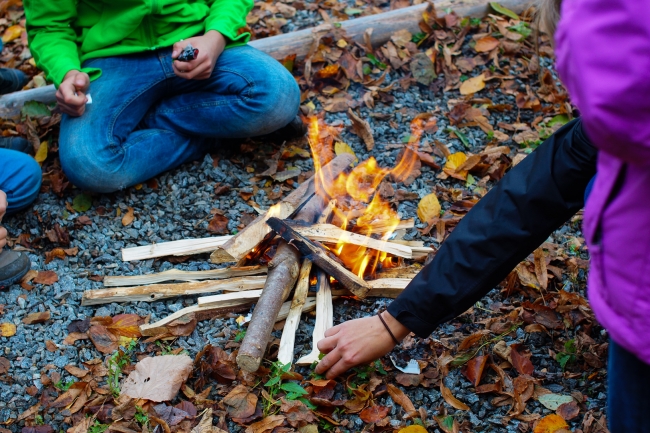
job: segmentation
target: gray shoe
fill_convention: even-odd
[[[9,250],[0,250],[0,290],[6,289],[9,286],[17,282],[29,271],[31,264],[29,259],[26,254]]]
[[[14,136],[12,137],[0,137],[0,149],[5,149],[12,150],[24,153],[29,153],[32,149],[31,145],[25,138],[21,137]]]

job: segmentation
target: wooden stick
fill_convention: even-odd
[[[291,308],[285,324],[281,338],[280,345],[277,357],[282,364],[292,364],[294,352],[295,335],[309,290],[309,282],[312,263],[310,260],[305,258],[303,261],[298,281],[291,304]]]
[[[258,217],[245,228],[222,246],[211,257],[211,262],[234,261],[239,261],[260,244],[271,231],[266,222],[270,217],[287,218],[297,209],[312,198],[315,193],[316,183],[320,176],[315,175],[302,184],[278,204],[269,209],[265,214]],[[323,176],[322,180],[326,183],[332,183],[336,177],[350,166],[354,160],[354,155],[348,154],[342,154],[335,158],[322,169]]]
[[[103,283],[105,287],[131,286],[153,284],[171,281],[179,281],[194,282],[207,279],[224,279],[243,276],[266,274],[267,270],[266,266],[254,265],[256,266],[236,267],[232,267],[202,271],[184,271],[176,269],[171,269],[163,272],[143,275],[127,276],[108,276],[104,277]]]
[[[349,244],[361,246],[389,253],[395,256],[412,259],[412,252],[411,247],[391,242],[376,239],[344,230],[331,224],[318,224],[310,226],[303,226],[287,222],[294,230],[303,236],[313,241],[331,243],[343,242]]]
[[[122,249],[122,260],[127,261],[142,260],[170,255],[177,256],[205,253],[214,251],[234,236],[228,235],[226,236],[212,237],[197,239],[185,239],[176,241],[164,242],[143,246],[127,248]]]
[[[285,241],[289,242],[299,250],[305,257],[310,258],[312,262],[331,275],[347,288],[360,298],[364,298],[371,287],[362,279],[348,270],[339,263],[337,259],[331,257],[325,248],[311,241],[298,233],[283,221],[277,218],[270,218],[267,222]]]
[[[115,302],[135,302],[139,301],[150,302],[168,298],[186,295],[206,294],[223,290],[228,291],[246,291],[263,287],[267,278],[266,276],[247,276],[221,280],[211,280],[200,282],[172,284],[156,284],[145,286],[123,287],[85,291],[82,298],[82,306],[94,305]]]
[[[323,271],[318,269],[318,290],[316,298],[316,316],[313,334],[312,351],[311,353],[299,359],[295,365],[310,365],[314,362],[318,362],[320,353],[317,347],[318,342],[324,338],[325,331],[333,326],[333,308],[332,295],[329,283],[329,276]]]

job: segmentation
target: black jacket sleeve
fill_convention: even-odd
[[[426,337],[439,325],[461,314],[504,279],[513,268],[547,239],[549,235],[583,207],[585,189],[596,171],[597,151],[589,142],[583,132],[581,123],[579,119],[570,122],[559,130],[504,176],[465,216],[442,245],[431,263],[424,267],[398,298],[389,305],[388,310],[399,322],[421,337]]]

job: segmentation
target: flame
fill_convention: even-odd
[[[343,173],[331,182],[327,182],[323,167],[327,157],[318,153],[323,151],[322,139],[317,117],[312,117],[309,123],[308,139],[313,157],[316,176],[316,192],[326,201],[336,199],[336,205],[332,212],[337,225],[343,229],[387,241],[400,223],[400,217],[390,204],[382,199],[377,191],[383,180],[389,177],[398,182],[402,182],[410,176],[418,162],[417,145],[423,130],[423,121],[419,118],[411,124],[412,135],[397,165],[391,169],[380,167],[376,159],[372,157],[358,164],[349,174]],[[383,252],[361,246],[352,245],[346,242],[349,235],[345,232],[339,239],[333,251],[353,273],[362,278],[366,275],[374,273],[379,265],[383,267],[392,267],[396,265],[392,257]]]

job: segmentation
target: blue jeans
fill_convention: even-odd
[[[187,80],[176,76],[172,70],[171,48],[139,54],[88,60],[84,65],[103,69],[102,76],[91,83],[89,92],[93,103],[86,106],[86,112],[79,117],[64,116],[61,125],[59,154],[62,167],[70,181],[82,189],[98,192],[112,192],[144,181],[185,162],[201,158],[211,145],[218,145],[219,139],[252,137],[267,134],[285,126],[293,120],[299,111],[300,91],[294,78],[277,60],[249,46],[229,48],[221,54],[210,79],[204,80]]]
[[[650,420],[648,416],[650,412],[650,366],[640,360],[634,355],[610,339],[609,352],[608,377],[608,411],[607,416],[611,433],[650,433]]]
[[[7,214],[15,213],[25,208],[35,200],[39,193],[41,182],[41,169],[37,162],[30,156],[23,153],[12,150],[0,149],[0,189],[6,193],[8,206],[7,209]]]

